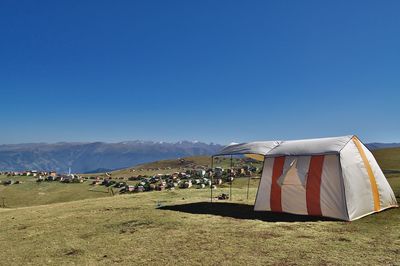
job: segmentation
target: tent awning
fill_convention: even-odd
[[[278,146],[281,141],[256,141],[258,142],[240,143],[233,143],[225,147],[218,153],[213,156],[232,155],[240,155],[251,154],[266,155],[269,151]]]
[[[225,147],[218,153],[213,156],[232,155],[258,155],[274,157],[279,156],[295,156],[302,155],[321,154],[338,153],[352,139],[353,135],[336,137],[326,138],[308,139],[300,140],[278,141],[260,141],[245,143],[233,143]]]
[[[302,155],[325,154],[336,154],[340,152],[352,138],[353,134],[349,136],[347,136],[324,138],[311,139],[295,140],[285,141],[281,142],[278,146],[265,155],[273,157],[280,156],[297,156]]]

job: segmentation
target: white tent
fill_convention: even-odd
[[[284,212],[296,214],[324,216],[351,221],[372,213],[381,211],[388,208],[397,206],[397,202],[393,192],[383,173],[372,154],[359,140],[356,136],[346,136],[340,137],[302,140],[257,142],[242,144],[233,144],[226,147],[217,155],[240,154],[258,154],[264,157],[264,165],[255,203],[255,211],[263,211]]]

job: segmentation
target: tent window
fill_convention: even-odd
[[[298,160],[297,158],[294,158],[287,169],[278,179],[277,181],[280,186],[288,185],[297,186],[301,186],[305,188],[306,184],[306,181],[308,173],[307,169],[302,169],[302,167],[299,167]]]

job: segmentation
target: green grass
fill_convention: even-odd
[[[89,185],[90,181],[82,183],[72,184],[66,184],[58,182],[43,182],[37,183],[35,178],[29,177],[12,177],[0,176],[0,181],[5,180],[18,180],[22,182],[21,184],[17,184],[6,186],[0,184],[0,207],[3,203],[3,197],[5,202],[6,207],[10,208],[31,206],[48,204],[71,201],[109,196],[108,189],[102,186],[96,186],[96,187]]]
[[[388,149],[383,149],[375,150],[373,153],[379,164],[383,170],[387,172],[390,171],[394,171],[400,173],[400,148],[390,148]]]

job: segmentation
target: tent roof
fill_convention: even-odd
[[[217,154],[214,156],[223,155],[246,154],[258,154],[270,157],[288,155],[306,155],[317,154],[338,153],[352,139],[353,135],[336,137],[326,138],[311,139],[282,141],[261,141],[237,144],[236,142],[225,147]]]
[[[266,154],[268,156],[291,155],[306,155],[317,154],[338,153],[345,147],[348,142],[352,139],[353,135],[336,137],[327,138],[307,139],[301,140],[297,140],[285,141],[281,142],[278,146]]]
[[[265,155],[272,149],[279,145],[280,141],[256,141],[258,142],[240,143],[232,143],[229,145],[224,147],[219,153],[214,155],[214,156],[225,155],[246,154],[256,154]]]

